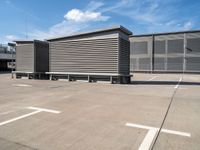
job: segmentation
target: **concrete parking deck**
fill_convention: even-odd
[[[174,149],[175,150],[199,150],[200,144],[200,75],[186,74],[138,74],[134,74],[132,84],[128,85],[123,85],[100,83],[66,82],[62,81],[34,80],[20,79],[11,79],[11,75],[7,74],[0,74],[0,150],[30,150],[34,149],[47,150],[133,150],[151,148],[158,150]],[[168,109],[167,117],[165,116]],[[172,105],[169,107],[170,101]]]

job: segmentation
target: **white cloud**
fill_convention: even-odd
[[[46,31],[36,30],[38,29],[33,30],[30,34],[29,32],[29,37],[32,39],[39,39],[41,40],[50,38],[54,37],[63,36],[69,35],[82,30],[88,27],[89,25],[84,23],[80,24],[81,23],[72,22],[64,20],[64,21],[55,25],[51,27]]]
[[[87,11],[94,11],[102,7],[103,5],[104,7],[104,3],[102,2],[96,1],[93,1],[89,2],[89,3],[86,8]]]
[[[107,16],[101,16],[103,15],[99,12],[87,11],[82,11],[78,9],[73,9],[69,11],[68,11],[66,15],[64,17],[66,20],[78,22],[82,22],[95,21],[105,21],[109,19],[109,17]]]
[[[96,10],[98,9],[104,5],[104,3],[102,2],[91,1],[86,7],[81,10],[75,8],[70,10],[64,15],[64,19],[61,22],[54,25],[45,31],[45,30],[34,29],[30,32],[28,34],[28,38],[31,39],[39,39],[41,40],[50,38],[54,37],[65,36],[78,32],[88,29],[92,27],[92,23],[98,21],[106,21],[111,17],[102,15],[102,12]],[[25,35],[26,35],[26,33],[22,33]]]
[[[193,27],[193,23],[190,21],[186,22],[184,25],[184,29],[187,30],[191,29]]]
[[[10,42],[15,40],[19,38],[18,37],[14,35],[6,35],[5,38],[7,41],[11,41]]]

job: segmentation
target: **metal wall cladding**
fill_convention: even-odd
[[[200,32],[196,33],[190,33],[186,35],[186,56],[185,60],[186,66],[186,71],[192,72],[196,71],[200,72]]]
[[[35,48],[34,46],[35,52],[35,71],[38,72],[48,72],[49,70],[49,44],[46,42],[39,41],[35,41],[34,44]]]
[[[180,34],[175,34],[159,35],[155,35],[155,39],[154,62],[154,70],[157,71],[163,71],[182,72],[183,70],[183,64],[184,46],[184,34],[182,33]]]
[[[119,47],[119,38],[117,37],[115,38],[96,39],[76,40],[64,40],[58,41],[60,40],[50,42],[50,72],[74,72],[95,73],[119,73],[118,66],[119,61],[118,57],[119,51],[118,53]]]
[[[151,71],[152,53],[152,36],[146,36],[142,37],[132,37],[128,38],[130,39],[130,71]],[[132,64],[133,63],[135,64]]]
[[[136,63],[130,65],[133,70],[136,71],[145,71],[149,69],[152,69],[152,71],[178,72],[200,72],[200,31],[196,32],[187,32],[175,33],[157,34],[153,35],[153,40],[150,38],[152,35],[147,36],[149,35],[130,37],[131,44],[132,43],[133,43],[130,49],[131,53],[131,62],[129,63]],[[151,59],[149,59],[145,56],[146,50],[143,49],[147,49],[147,53],[152,53],[152,55],[147,55],[151,57]],[[147,48],[143,45],[146,43],[153,43],[151,44],[147,44],[148,46]],[[152,65],[152,68],[149,66]],[[151,48],[153,49],[151,52]]]
[[[27,44],[17,45],[16,50],[16,71],[34,72],[34,47],[33,43],[31,44]]]
[[[130,42],[121,38],[119,38],[119,73],[122,74],[129,75],[130,71]]]

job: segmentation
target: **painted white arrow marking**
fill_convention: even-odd
[[[53,110],[41,108],[33,107],[27,107],[27,109],[31,109],[36,111],[20,116],[9,120],[8,120],[0,123],[0,126],[2,126],[9,123],[22,119],[28,117],[32,115],[34,115],[41,112],[46,112],[53,113],[57,114],[61,112],[59,111]]]
[[[136,124],[130,123],[126,123],[126,126],[137,128],[139,128],[149,130],[140,146],[138,150],[149,150],[152,146],[153,141],[154,141],[157,134],[158,134],[159,128],[158,128],[147,126]],[[173,134],[182,136],[191,137],[191,134],[190,133],[177,131],[165,129],[161,129],[161,133],[162,132],[170,134]]]

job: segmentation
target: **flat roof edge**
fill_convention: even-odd
[[[99,29],[91,31],[78,33],[67,36],[64,36],[52,38],[46,39],[44,40],[51,41],[57,40],[61,39],[70,38],[81,36],[93,34],[107,32],[109,31],[120,30],[126,34],[130,36],[131,34],[132,36],[132,32],[127,29],[124,27],[120,25],[119,26],[115,26],[108,28],[103,29]]]
[[[166,35],[175,34],[188,33],[193,33],[200,32],[200,30],[187,30],[183,31],[179,31],[169,32],[153,33],[145,34],[131,35],[130,37],[139,37],[146,36],[159,35]]]

